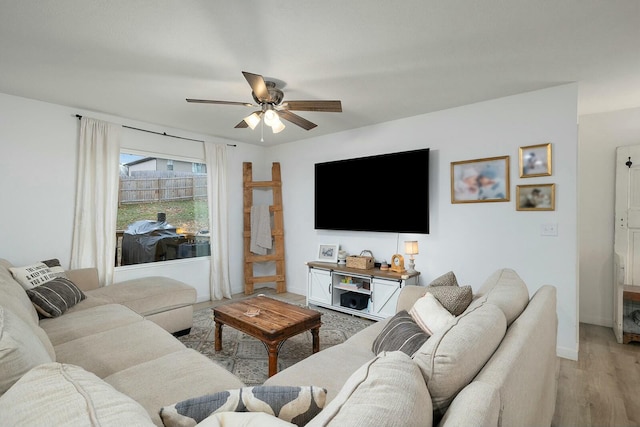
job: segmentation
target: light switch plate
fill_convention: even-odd
[[[542,224],[541,227],[541,236],[558,236],[558,224],[556,223],[549,223],[547,224]]]

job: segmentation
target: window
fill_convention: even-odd
[[[120,158],[120,184],[117,221],[117,246],[116,266],[165,261],[186,258],[206,256],[210,255],[206,165],[189,161],[136,155],[122,152]]]

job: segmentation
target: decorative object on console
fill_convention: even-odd
[[[374,268],[374,258],[372,252],[369,250],[362,250],[359,256],[354,255],[347,257],[346,266],[350,268],[361,269],[370,269]]]
[[[338,258],[339,246],[338,244],[320,244],[318,250],[317,259],[318,261],[336,263],[338,262]]]
[[[389,266],[386,261],[387,260],[382,260],[380,264],[380,269],[381,271],[385,271],[389,270]]]
[[[410,274],[416,273],[415,266],[414,258],[413,256],[419,253],[418,246],[418,241],[405,241],[405,254],[410,255],[408,267],[407,272]]]
[[[348,255],[346,251],[342,250],[341,249],[338,253],[338,264],[341,265],[346,265],[346,259]]]
[[[394,254],[391,259],[391,265],[390,269],[395,272],[400,273],[402,274],[407,272],[407,271],[404,266],[404,257],[400,254]]]

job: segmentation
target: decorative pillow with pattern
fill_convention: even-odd
[[[457,278],[453,272],[449,271],[433,280],[428,286],[430,287],[451,286],[458,286]]]
[[[372,351],[376,355],[383,351],[401,351],[410,356],[411,356],[422,346],[429,336],[413,319],[406,310],[402,310],[393,316],[373,342]]]
[[[61,265],[59,260],[54,258],[55,259],[51,259],[42,261],[48,267],[54,275],[56,277],[62,277],[67,278],[64,268]]]
[[[174,427],[197,424],[212,414],[220,412],[263,412],[300,426],[304,426],[323,409],[326,401],[326,389],[313,386],[256,386],[225,391],[190,399],[162,408],[160,414],[165,427]]]
[[[48,318],[57,317],[63,314],[70,308],[86,298],[85,294],[72,282],[68,278],[57,277],[41,285],[26,290],[27,293],[38,313],[42,317]]]
[[[433,294],[427,292],[424,296],[418,299],[410,310],[409,313],[415,322],[430,336],[444,329],[451,320],[456,318],[444,307],[443,307]]]
[[[452,314],[455,316],[461,315],[471,303],[473,298],[473,294],[471,286],[439,286],[435,287],[429,287],[428,292],[434,295],[437,300]]]
[[[10,267],[9,269],[14,279],[26,290],[27,290],[45,283],[55,278],[55,274],[44,262],[40,262],[22,267]]]

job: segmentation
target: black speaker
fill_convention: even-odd
[[[345,292],[340,297],[340,302],[341,306],[350,308],[358,310],[361,310],[367,307],[368,303],[369,296],[366,294],[355,292]]]

